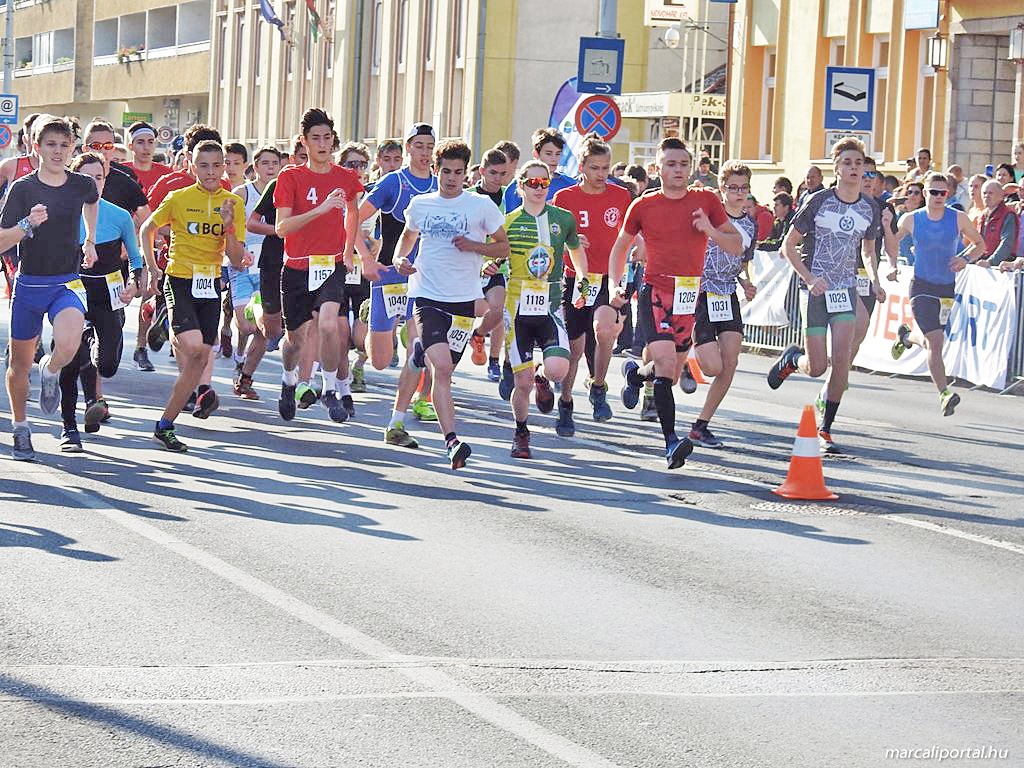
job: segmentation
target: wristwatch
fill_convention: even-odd
[[[17,225],[23,232],[25,237],[30,238],[33,236],[34,232],[33,226],[30,222],[28,217],[25,217],[19,221]]]

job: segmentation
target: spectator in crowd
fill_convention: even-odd
[[[648,164],[647,172],[647,190],[661,189],[661,181],[658,175],[659,170],[657,164],[652,162]]]
[[[621,161],[614,164],[611,169],[610,175],[616,178],[620,178],[621,179],[625,172],[627,165],[626,163]]]
[[[1013,161],[1012,166],[1014,174],[1014,180],[1019,183],[1024,177],[1024,140],[1019,140],[1014,143],[1011,154]]]
[[[768,251],[779,251],[795,214],[793,207],[793,199],[791,195],[781,191],[773,197],[773,220],[771,229],[767,237],[758,241],[757,245],[758,249]]]
[[[959,208],[965,212],[969,210],[970,204],[970,198],[968,186],[961,165],[953,164],[947,169],[946,174],[950,188],[953,192],[949,199],[948,204]]]
[[[649,178],[647,173],[642,166],[635,164],[628,167],[625,172],[626,178],[633,180],[637,187],[637,194],[641,195],[645,192],[649,185]]]
[[[711,161],[710,157],[701,157],[699,161],[697,172],[692,175],[689,181],[691,185],[699,182],[703,186],[712,189],[718,189],[718,180],[716,175],[711,172]]]
[[[888,200],[895,194],[900,185],[900,183],[897,177],[890,174],[883,177],[884,188],[883,199]]]
[[[1015,250],[1017,237],[1017,215],[1006,203],[1003,187],[997,180],[989,180],[983,185],[982,194],[985,204],[984,214],[978,223],[979,230],[985,242],[986,250],[984,258],[977,261],[980,266],[1000,266],[1004,263],[1013,263],[1016,258]]]
[[[755,242],[768,237],[773,226],[774,218],[772,211],[766,206],[759,204],[754,195],[749,194],[746,202],[744,206],[744,211],[756,224]]]
[[[1002,185],[1007,202],[1017,202],[1020,200],[1016,184],[1014,178],[1014,169],[1012,165],[1008,163],[1001,163],[996,167],[993,179]],[[1007,189],[1007,185],[1011,185],[1011,188]]]
[[[929,172],[931,172],[931,154],[929,148],[922,147],[917,150],[914,167],[909,168],[904,181],[923,181]]]
[[[480,181],[482,176],[480,164],[474,163],[468,167],[468,177],[465,186],[470,187],[476,186]]]
[[[773,197],[781,193],[784,193],[792,197],[793,191],[793,186],[791,180],[783,175],[774,180],[772,193]]]
[[[982,187],[988,181],[987,177],[982,174],[975,174],[970,179],[968,183],[968,191],[969,203],[967,210],[969,216],[973,222],[977,225],[984,212],[985,205],[982,196]]]
[[[916,181],[905,183],[903,195],[895,199],[898,205],[897,212],[902,213],[916,210],[924,205],[923,194],[923,182]],[[899,243],[899,255],[908,265],[913,266],[915,262],[915,257],[913,249],[913,238],[907,235]]]
[[[806,169],[804,180],[801,186],[801,190],[798,195],[797,209],[799,209],[803,204],[806,197],[819,191],[824,189],[822,172],[817,166],[811,165]]]

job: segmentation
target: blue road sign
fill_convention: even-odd
[[[18,124],[18,114],[19,96],[12,94],[0,94],[0,124],[14,125]]]
[[[576,90],[580,93],[621,94],[622,84],[625,40],[593,37],[581,37],[580,44]]]
[[[871,68],[828,67],[826,73],[826,88],[824,130],[829,131],[872,131],[874,124],[874,107],[875,73]]]
[[[596,133],[606,142],[616,135],[621,127],[622,120],[620,111],[617,104],[611,96],[601,95],[593,95],[584,99],[579,105],[576,112],[575,123],[578,132],[582,135],[592,132]]]

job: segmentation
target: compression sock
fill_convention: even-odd
[[[654,378],[654,401],[666,443],[675,438],[675,404],[672,389],[672,380],[667,377],[658,377]]]
[[[528,433],[527,420],[519,421],[517,419],[515,432],[517,435],[522,434]]]
[[[840,404],[839,401],[832,401],[830,400],[825,403],[824,415],[821,429],[826,432],[830,432]]]

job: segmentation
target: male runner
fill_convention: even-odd
[[[622,187],[608,183],[611,161],[611,147],[593,135],[585,139],[581,148],[580,162],[581,182],[554,195],[553,204],[570,211],[576,219],[578,232],[587,254],[589,290],[580,309],[574,307],[576,274],[570,265],[566,265],[563,293],[563,308],[571,354],[568,372],[562,384],[558,405],[557,434],[570,437],[574,432],[572,389],[579,363],[589,348],[588,360],[593,359],[589,395],[595,421],[601,422],[610,420],[613,412],[607,402],[606,377],[615,341],[622,329],[622,310],[609,304],[611,290],[608,275],[608,258],[631,200],[629,192]]]
[[[433,400],[452,469],[462,468],[471,452],[469,444],[459,440],[455,430],[455,416],[451,390],[452,375],[466,347],[475,317],[475,302],[483,297],[479,280],[482,259],[501,260],[508,258],[509,246],[503,227],[504,217],[490,201],[463,188],[471,153],[467,145],[458,139],[445,139],[435,146],[433,165],[437,172],[439,192],[416,196],[405,210],[406,225],[396,251],[394,265],[401,274],[409,276],[409,297],[416,300],[414,310],[421,337],[413,342],[413,364],[419,368],[428,361],[433,370]],[[418,240],[421,246],[414,265],[408,258]]]
[[[546,203],[551,177],[548,165],[535,159],[524,164],[518,171],[519,196],[524,203],[506,216],[505,225],[510,247],[509,270],[506,310],[509,325],[506,336],[506,358],[513,374],[513,387],[510,393],[501,392],[508,387],[504,378],[498,386],[504,400],[510,398],[516,424],[511,454],[513,458],[531,459],[530,435],[527,425],[531,389],[535,391],[535,402],[540,413],[550,413],[555,400],[550,381],[562,382],[568,371],[570,355],[562,305],[563,255],[567,247],[576,272],[580,275],[577,308],[583,305],[588,288],[585,275],[588,271],[587,257],[577,234],[575,220],[570,212]],[[533,361],[534,347],[541,347],[543,374],[538,373]],[[500,265],[491,260],[485,269],[489,274]]]
[[[301,118],[302,141],[308,153],[306,165],[287,167],[278,174],[273,203],[277,210],[276,232],[284,241],[284,266],[281,278],[282,303],[286,333],[282,347],[282,389],[278,405],[280,414],[287,422],[294,418],[296,410],[295,396],[303,347],[318,338],[323,386],[321,400],[333,422],[344,422],[349,416],[336,391],[340,348],[339,314],[344,300],[344,263],[346,255],[352,251],[358,228],[357,198],[363,188],[356,173],[331,163],[335,138],[333,121],[322,109],[310,108]]]
[[[387,174],[398,170],[402,167],[403,159],[403,147],[401,142],[395,139],[389,139],[384,141],[378,146],[375,159],[376,179],[379,179]]]
[[[892,346],[892,358],[898,360],[907,348],[916,344],[927,350],[930,375],[939,392],[939,405],[943,416],[952,416],[961,396],[949,389],[942,354],[945,337],[945,328],[955,301],[955,275],[984,254],[986,244],[966,213],[947,205],[953,188],[946,176],[939,173],[929,173],[924,182],[926,202],[924,207],[905,213],[900,217],[895,237],[888,238],[887,246],[894,254],[896,242],[904,236],[912,237],[915,249],[914,275],[909,292],[916,329],[903,324],[897,330],[898,339]],[[960,254],[962,240],[971,244]],[[888,277],[896,279],[895,270]]]
[[[702,370],[714,378],[709,388],[702,411],[692,427],[689,436],[690,442],[712,448],[722,447],[723,442],[711,432],[708,425],[729,389],[735,373],[742,344],[743,324],[737,294],[737,282],[742,286],[747,301],[752,301],[756,292],[749,276],[749,266],[756,244],[756,223],[745,211],[745,200],[750,191],[751,169],[737,161],[728,161],[721,168],[719,189],[729,221],[742,238],[743,252],[739,255],[722,249],[712,239],[708,244],[695,317],[694,343],[697,360]]]
[[[514,142],[510,140],[503,140],[495,144],[493,148],[502,152],[508,159],[508,164],[505,175],[500,181],[503,188],[515,183],[516,175],[521,153],[519,146]]]
[[[784,253],[807,288],[801,297],[805,325],[806,352],[795,344],[784,351],[768,373],[768,385],[776,390],[788,376],[797,370],[816,378],[828,370],[829,360],[826,334],[831,330],[831,372],[822,422],[818,435],[820,448],[829,453],[839,452],[831,438],[831,429],[848,382],[852,348],[856,327],[855,309],[858,262],[863,263],[876,296],[885,297],[874,268],[875,240],[880,236],[880,209],[876,202],[862,193],[862,176],[865,147],[858,139],[846,138],[835,143],[831,151],[837,186],[817,192],[807,198],[794,219],[783,245]],[[802,257],[795,247],[802,242]]]
[[[642,367],[632,360],[625,361],[623,371],[626,381],[621,394],[623,404],[630,409],[636,407],[644,381],[653,381],[653,398],[665,440],[668,469],[674,469],[683,465],[693,446],[688,437],[678,438],[675,431],[675,404],[672,387],[691,347],[696,311],[708,240],[714,241],[721,249],[737,255],[742,252],[741,237],[730,222],[720,199],[712,190],[686,188],[691,171],[692,155],[680,139],[671,137],[660,142],[657,157],[661,185],[658,190],[638,198],[631,203],[609,259],[609,279],[617,288],[611,304],[618,309],[626,302],[626,290],[621,286],[628,248],[636,235],[643,235],[647,256],[643,287],[638,298],[637,323],[646,342]]]
[[[59,372],[77,353],[81,342],[85,310],[84,288],[78,274],[80,267],[91,268],[97,257],[95,246],[99,194],[92,178],[65,169],[74,143],[74,132],[67,120],[43,114],[33,122],[33,152],[40,162],[39,169],[13,183],[0,216],[0,253],[18,245],[18,271],[15,278],[11,308],[10,355],[6,380],[12,415],[13,437],[12,457],[16,460],[33,460],[35,456],[26,415],[30,371],[42,326],[43,315],[47,315],[53,328],[53,350],[39,361],[41,388],[39,405],[44,414],[52,414],[60,403]],[[79,231],[84,214],[86,239],[79,249]]]
[[[394,352],[395,331],[399,323],[406,321],[409,350],[418,331],[407,298],[407,277],[399,273],[392,263],[397,243],[405,224],[404,213],[409,203],[415,196],[437,191],[437,178],[430,172],[435,139],[433,128],[425,123],[414,123],[407,134],[405,146],[408,157],[408,165],[386,175],[377,182],[360,208],[360,220],[365,221],[380,211],[382,246],[375,262],[364,263],[364,273],[371,281],[368,348],[371,363],[375,369],[382,370],[389,366]],[[415,449],[419,443],[404,429],[404,417],[420,378],[420,371],[411,365],[411,355],[407,354],[405,364],[400,374],[392,414],[385,431],[385,443]],[[415,260],[416,245],[407,258]],[[437,418],[431,405],[427,413]]]
[[[506,293],[507,267],[503,266],[495,275],[481,277],[482,287],[488,310],[481,319],[470,340],[472,362],[477,365],[488,364],[487,376],[490,381],[497,382],[501,375],[498,352],[504,341],[504,306]],[[481,170],[481,181],[472,189],[478,194],[489,198],[498,208],[501,213],[505,215],[503,180],[508,176],[511,164],[507,156],[501,150],[491,149],[484,154]],[[485,351],[485,340],[489,333],[491,337],[489,357]]]
[[[566,143],[564,137],[555,129],[547,127],[536,130],[532,136],[533,157],[542,162],[547,166],[551,175],[548,191],[548,200],[552,199],[556,193],[562,189],[575,185],[575,179],[557,170]],[[518,184],[510,184],[505,191],[505,211],[513,211],[522,204],[522,199],[519,193]]]
[[[169,258],[163,288],[168,309],[175,358],[180,370],[163,413],[154,430],[154,438],[170,451],[183,452],[188,448],[175,435],[174,421],[198,386],[196,412],[207,416],[216,408],[217,396],[209,384],[199,384],[210,363],[212,346],[216,340],[220,310],[220,269],[225,256],[238,268],[249,267],[251,258],[244,248],[244,231],[234,223],[244,210],[241,199],[223,189],[224,153],[221,145],[213,141],[202,141],[193,149],[191,165],[197,180],[192,186],[172,192],[160,204],[140,229],[140,249],[147,261],[152,289],[156,290],[162,274],[153,251],[155,233],[161,227],[170,226]]]

